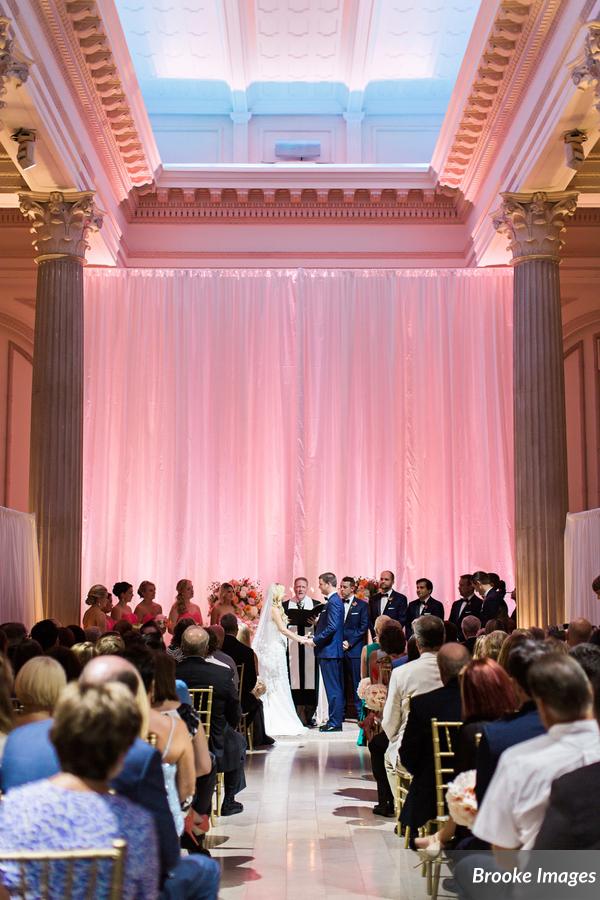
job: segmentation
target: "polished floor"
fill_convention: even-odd
[[[345,725],[343,734],[323,735],[311,730],[302,738],[283,738],[271,749],[249,754],[247,769],[247,789],[237,797],[245,806],[243,814],[219,820],[219,825],[211,831],[207,844],[213,857],[223,865],[220,898],[227,900],[338,900],[351,897],[425,900],[425,884],[416,865],[417,855],[403,849],[403,842],[393,833],[394,821],[375,817],[371,811],[376,799],[367,750],[356,746],[357,726]]]

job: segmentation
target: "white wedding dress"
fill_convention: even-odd
[[[261,615],[252,645],[259,661],[259,675],[266,685],[266,691],[261,698],[263,705],[266,734],[273,736],[293,736],[303,734],[308,731],[302,724],[296,713],[289,682],[286,655],[287,637],[279,631],[271,616],[273,601],[273,585],[271,585]],[[285,614],[281,608],[281,613],[285,621]]]

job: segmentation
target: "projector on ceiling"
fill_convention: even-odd
[[[276,141],[275,146],[275,157],[284,160],[295,160],[300,161],[317,159],[321,153],[321,146],[320,141],[297,140],[293,141],[288,140],[286,141]]]

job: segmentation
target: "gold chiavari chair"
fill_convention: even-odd
[[[429,823],[429,831],[438,831],[448,819],[445,795],[448,784],[454,777],[455,740],[463,723],[454,721],[441,721],[431,718],[435,775],[436,799],[436,818]],[[437,900],[441,866],[445,859],[442,854],[437,858],[426,863],[427,889],[433,900]]]
[[[146,739],[147,743],[154,748],[156,748],[158,739],[157,734],[154,732],[148,732]]]
[[[19,881],[18,886],[11,888],[11,898],[25,900],[35,894],[36,900],[55,900],[56,892],[51,892],[50,882],[53,864],[62,862],[60,879],[61,883],[61,900],[69,900],[73,895],[73,886],[77,885],[78,895],[83,887],[87,896],[96,900],[120,900],[123,892],[124,871],[126,851],[126,842],[121,839],[113,840],[112,848],[59,851],[20,851],[10,852],[0,851],[0,863],[17,863]],[[103,860],[110,868],[110,884],[108,893],[99,892],[97,881],[99,873],[99,864]],[[32,883],[31,868],[34,864],[36,871],[35,883]]]
[[[210,736],[213,690],[213,686],[198,688],[189,688],[189,691],[193,707],[198,714],[201,723],[203,727],[208,741],[210,740]],[[218,772],[216,781],[215,792],[215,808],[214,812],[217,817],[220,816],[222,800],[224,791],[224,772]]]
[[[402,809],[407,797],[410,786],[413,777],[407,772],[403,772],[395,771],[395,789],[394,793],[396,820],[395,832],[398,836],[402,836],[402,826],[400,820]],[[404,830],[404,845],[407,850],[410,843],[410,827],[406,826]]]
[[[237,730],[245,737],[249,751],[253,751],[253,722],[249,726],[247,722],[248,714],[243,712],[242,711],[240,722]],[[236,666],[238,672],[239,684],[238,699],[241,706],[242,698],[242,690],[245,668],[245,664],[243,663]]]

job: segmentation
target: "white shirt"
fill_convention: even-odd
[[[600,730],[596,720],[580,720],[572,723],[563,723],[552,726],[547,733],[516,745],[502,753],[495,773],[485,795],[472,830],[476,837],[501,847],[530,849],[534,844],[547,808],[552,782],[561,775],[600,761]]]
[[[351,605],[354,600],[354,595],[350,595],[344,602],[344,622],[346,619]]]
[[[390,741],[389,745],[386,751],[386,758],[391,766],[395,767],[397,757],[408,715],[410,697],[425,693],[442,687],[442,683],[437,662],[437,654],[425,651],[419,658],[394,669],[391,675],[386,702],[383,711],[382,726]]]

